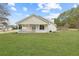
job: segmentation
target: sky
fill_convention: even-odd
[[[34,14],[40,16],[41,16],[49,20],[53,18],[57,18],[59,15],[65,11],[66,11],[72,8],[76,8],[78,4],[74,3],[8,3],[8,7],[10,10],[11,15],[9,16],[8,17],[10,21],[10,24],[13,25],[17,22],[25,18],[26,17],[31,16],[29,15]]]

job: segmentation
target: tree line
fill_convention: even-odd
[[[77,8],[73,8],[62,13],[61,13],[57,19],[55,19],[55,23],[56,23],[58,27],[62,27],[61,26],[69,28],[79,28],[79,6],[75,7]]]

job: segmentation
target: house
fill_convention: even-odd
[[[8,29],[8,25],[9,21],[7,18],[0,17],[0,31],[4,31]]]
[[[24,33],[29,32],[35,32],[39,33],[42,32],[40,33],[47,32],[53,32],[57,30],[56,28],[56,24],[55,24],[52,22],[40,16],[34,15],[32,15],[28,17],[23,19],[23,20],[20,21],[15,24],[17,24],[19,28],[19,32],[23,33],[24,31]]]

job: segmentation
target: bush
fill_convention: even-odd
[[[48,32],[53,32],[51,30]]]

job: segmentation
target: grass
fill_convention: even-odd
[[[0,56],[79,56],[79,31],[67,31],[65,32],[50,33],[35,33],[21,34],[12,33],[0,34]]]

